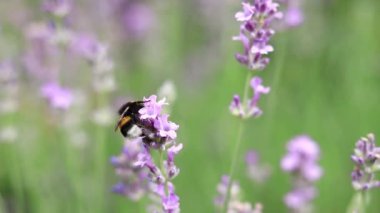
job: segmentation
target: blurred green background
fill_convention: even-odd
[[[271,62],[265,70],[257,73],[272,90],[260,103],[264,113],[262,117],[247,121],[239,154],[240,160],[235,177],[241,184],[244,199],[253,203],[260,202],[264,205],[264,212],[287,212],[282,198],[291,187],[289,175],[281,171],[279,163],[286,151],[285,147],[288,140],[299,134],[309,134],[321,147],[321,164],[324,170],[323,178],[317,183],[319,195],[315,201],[316,212],[345,212],[353,193],[350,174],[353,167],[350,158],[356,140],[370,132],[380,136],[380,30],[378,22],[380,18],[380,2],[373,0],[356,1],[352,0],[303,1],[305,20],[301,26],[278,31],[272,41],[275,50],[270,56]],[[184,148],[176,160],[181,172],[174,182],[181,200],[181,212],[214,212],[213,201],[221,175],[228,173],[233,149],[236,140],[238,120],[229,114],[228,107],[233,94],[242,94],[247,69],[235,61],[233,54],[241,51],[241,45],[231,40],[232,36],[238,33],[239,27],[233,16],[241,7],[240,2],[228,0],[216,1],[199,0],[189,1],[170,0],[166,1],[142,1],[154,12],[152,24],[144,36],[133,38],[127,33],[121,32],[118,17],[110,13],[111,1],[75,1],[73,15],[69,22],[74,30],[92,33],[101,40],[109,44],[110,54],[115,64],[115,72],[118,88],[106,98],[115,111],[115,123],[118,98],[140,99],[155,93],[165,80],[171,79],[177,87],[177,98],[173,105],[171,120],[179,124],[178,141],[184,144]],[[0,205],[3,212],[145,212],[146,199],[136,203],[111,193],[109,188],[118,181],[107,158],[119,154],[122,144],[122,137],[113,131],[113,124],[103,127],[90,124],[91,114],[83,114],[83,126],[90,138],[84,147],[78,148],[71,145],[60,125],[65,113],[51,113],[47,104],[42,101],[32,75],[26,73],[21,58],[27,47],[24,37],[24,29],[31,21],[47,21],[48,17],[40,9],[41,1],[18,1],[0,2],[0,60],[10,59],[16,63],[16,69],[20,74],[19,108],[17,112],[1,116],[0,123],[3,127],[12,124],[18,128],[17,140],[12,143],[0,143]],[[263,162],[269,162],[273,168],[273,175],[262,185],[255,184],[247,178],[243,158],[247,149],[255,149],[260,153]],[[371,191],[372,197],[368,212],[380,212],[379,189]],[[90,74],[80,67],[76,70],[62,68],[66,72]],[[97,97],[88,96],[90,102],[96,102]],[[85,110],[91,111],[94,106],[90,104]],[[84,85],[71,85],[79,89]]]

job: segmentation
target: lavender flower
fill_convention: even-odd
[[[68,15],[68,14],[71,10],[71,5],[69,1],[67,0],[46,0],[43,5],[43,9],[47,12],[52,14],[55,16],[60,17],[64,17]]]
[[[355,167],[351,175],[352,179],[352,184],[355,190],[362,191],[374,188],[380,187],[380,181],[375,179],[375,172],[380,171],[380,147],[377,147],[375,143],[375,138],[374,134],[368,134],[367,137],[364,137],[357,141],[356,146],[354,150],[354,153],[351,158],[355,165]]]
[[[285,11],[284,18],[284,22],[285,22],[287,26],[292,27],[296,27],[302,24],[304,20],[303,12],[301,8],[297,7],[290,7]]]
[[[296,27],[302,24],[304,20],[304,16],[303,11],[301,5],[303,2],[303,0],[282,0],[279,2],[283,3],[284,7],[285,8],[282,22],[279,25],[280,28],[283,28]]]
[[[164,144],[167,144],[175,140],[177,135],[176,131],[179,127],[178,125],[168,120],[168,115],[162,113],[162,106],[167,104],[164,98],[157,102],[157,95],[153,95],[148,98],[143,97],[145,102],[143,108],[139,110],[140,117],[141,121],[139,124],[143,132],[145,142],[154,145],[151,147],[160,147]]]
[[[244,53],[237,53],[235,56],[238,62],[245,65],[252,70],[263,70],[269,62],[269,58],[263,56],[273,51],[273,47],[269,45],[269,41],[274,32],[270,27],[272,21],[277,18],[281,18],[282,14],[276,10],[279,5],[271,0],[255,0],[251,3],[247,1],[242,3],[243,11],[238,12],[234,15],[237,21],[242,22],[240,26],[240,33],[238,36],[234,36],[233,39],[242,42],[244,49]]]
[[[180,201],[179,197],[175,194],[174,187],[172,183],[168,183],[168,194],[163,196],[162,198],[162,202],[163,208],[165,211],[166,212],[174,213],[179,212],[179,205],[180,205],[179,201]]]
[[[154,121],[154,127],[159,130],[158,133],[160,137],[167,137],[174,140],[176,137],[176,130],[177,130],[179,126],[172,122],[168,121],[168,115],[163,115],[159,117]]]
[[[318,180],[322,175],[322,170],[318,163],[320,152],[317,143],[313,141],[310,137],[305,135],[301,135],[294,138],[289,142],[287,146],[288,152],[283,158],[281,162],[281,166],[284,171],[292,174],[293,178],[293,187],[292,191],[287,194],[284,199],[286,205],[294,212],[299,212],[299,213],[311,211],[312,207],[312,201],[316,196],[317,192],[314,186],[314,182]]]
[[[250,179],[256,182],[261,183],[262,183],[267,180],[270,175],[271,171],[271,168],[267,165],[262,165],[259,158],[259,154],[256,151],[252,150],[248,150],[246,154],[245,160],[247,168],[247,174]]]
[[[148,98],[144,98],[144,107],[139,110],[139,122],[137,122],[137,126],[141,129],[141,137],[138,137],[138,142],[143,148],[135,155],[133,160],[129,160],[130,163],[137,168],[145,169],[147,173],[145,180],[149,182],[149,193],[152,200],[152,205],[149,206],[150,211],[157,212],[161,212],[162,211],[170,213],[179,212],[179,197],[175,193],[174,185],[171,181],[179,174],[180,170],[175,164],[175,156],[182,150],[183,146],[182,144],[177,144],[175,140],[177,135],[176,130],[180,127],[167,119],[170,116],[162,113],[162,106],[166,104],[164,99],[157,101],[157,96],[153,95]],[[159,163],[155,162],[153,155],[154,150],[159,150]],[[125,190],[126,189],[125,185],[118,184],[116,188],[119,192],[120,189]],[[158,207],[158,201],[160,201],[161,208]],[[163,158],[166,153],[166,159]]]
[[[27,40],[28,49],[26,51],[23,61],[27,71],[31,73],[34,76],[36,76],[45,80],[49,79],[56,77],[50,72],[57,70],[56,66],[51,62],[50,58],[57,55],[58,50],[52,45],[51,40],[54,35],[54,29],[50,26],[45,23],[34,23],[29,25],[25,33]]]
[[[148,175],[147,169],[135,164],[140,154],[144,149],[141,138],[137,138],[131,139],[127,138],[124,142],[124,146],[122,152],[119,156],[113,156],[110,161],[115,168],[115,172],[120,178],[122,180],[113,187],[112,191],[127,197],[135,201],[139,200],[145,194],[147,190],[147,183],[146,179]]]
[[[162,107],[162,106],[166,104],[165,99],[161,99],[161,100],[157,102],[157,96],[153,95],[148,98],[143,97],[145,98],[143,99],[146,103],[145,105],[144,103],[144,108],[140,109],[139,113],[141,114],[140,117],[142,119],[156,119],[161,111]]]
[[[87,60],[91,63],[94,63],[100,47],[100,45],[96,39],[93,36],[82,33],[77,33],[73,39],[70,45],[70,49],[76,54],[81,57],[82,57]]]
[[[83,33],[76,33],[73,37],[70,44],[70,50],[84,60],[89,63],[92,73],[92,88],[99,96],[103,96],[106,100],[106,95],[112,92],[116,89],[116,82],[114,77],[113,62],[109,57],[109,53],[108,46],[102,43],[97,40],[93,36]],[[106,126],[112,123],[113,115],[113,110],[105,103],[99,103],[96,107],[93,112],[93,120],[96,125]]]
[[[249,202],[244,202],[240,201],[240,186],[238,182],[233,181],[231,185],[231,188],[229,197],[229,201],[227,205],[227,212],[230,213],[261,213],[262,211],[262,205],[258,202],[253,209],[252,206]],[[217,196],[214,200],[214,204],[219,212],[222,212],[224,205],[226,198],[227,200],[228,187],[230,180],[229,176],[225,175],[223,175],[220,182],[217,187],[217,192],[218,192]]]
[[[71,106],[73,99],[73,97],[70,90],[59,86],[59,85],[53,82],[49,82],[42,86],[41,91],[42,96],[47,99],[50,104],[53,108],[62,109],[66,110],[67,109]]]
[[[130,35],[134,38],[140,38],[147,34],[154,24],[155,20],[155,15],[150,5],[142,3],[143,2],[135,2],[133,3],[129,3],[128,8],[124,9],[126,10],[121,13],[123,13],[121,19],[125,32]]]
[[[253,77],[250,82],[250,85],[253,91],[253,95],[251,99],[246,103],[242,103],[239,96],[235,95],[230,105],[230,110],[233,115],[241,117],[241,118],[258,117],[262,114],[262,110],[258,107],[258,101],[259,101],[262,94],[268,94],[270,91],[270,87],[264,87],[262,84],[262,79],[259,77]]]

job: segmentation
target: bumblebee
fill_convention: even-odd
[[[115,126],[115,130],[116,132],[119,128],[121,133],[124,137],[127,137],[129,130],[134,126],[132,125],[137,125],[140,121],[139,115],[138,111],[142,108],[143,108],[146,101],[135,101],[133,102],[128,102],[124,104],[119,108],[118,113],[120,116],[120,118]]]

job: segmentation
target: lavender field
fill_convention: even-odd
[[[380,0],[326,0],[315,1],[297,0],[201,0],[185,1],[177,0],[159,1],[137,0],[2,0],[0,4],[0,213],[90,212],[209,213],[375,213],[380,212],[380,179],[377,174],[380,169],[380,83]]]

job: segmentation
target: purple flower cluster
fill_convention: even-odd
[[[162,106],[166,104],[164,99],[159,101],[155,95],[153,95],[148,98],[144,98],[144,107],[139,110],[140,121],[137,125],[141,130],[141,136],[134,140],[143,148],[133,155],[133,159],[129,158],[127,160],[133,167],[143,169],[147,172],[145,176],[137,175],[139,178],[149,182],[149,192],[155,201],[148,209],[154,209],[153,213],[162,211],[172,213],[179,212],[179,197],[175,194],[175,190],[172,181],[180,172],[179,168],[174,163],[175,157],[183,148],[183,144],[177,144],[175,140],[177,136],[176,131],[179,127],[178,125],[168,120],[168,115],[162,113]],[[153,151],[159,149],[159,163],[155,162],[153,155]],[[121,194],[126,194],[125,187],[125,183],[122,185],[118,184],[117,189],[121,188],[123,193]],[[158,199],[160,203],[158,208],[157,201]],[[166,158],[164,159],[165,154],[166,154]]]
[[[69,89],[61,87],[56,83],[52,82],[51,82],[44,84],[41,89],[41,93],[43,97],[47,99],[50,104],[53,108],[62,109],[66,110],[67,109],[71,106],[73,99],[72,93]]]
[[[256,151],[252,150],[250,150],[246,152],[245,160],[247,168],[247,174],[250,179],[258,183],[262,183],[266,181],[270,175],[271,173],[271,168],[267,165],[262,165],[260,161],[259,155]]]
[[[282,4],[283,2],[285,7],[286,8],[284,12],[283,23],[281,24],[285,25],[281,27],[296,27],[302,24],[304,20],[304,15],[301,6],[302,0],[281,0]]]
[[[112,190],[116,193],[120,194],[129,198],[135,201],[140,199],[148,190],[147,185],[146,179],[148,175],[147,169],[136,164],[140,153],[144,150],[142,139],[138,137],[133,139],[127,138],[125,139],[124,146],[120,155],[111,157],[111,163],[115,168],[115,173],[120,177],[121,181],[115,185]]]
[[[71,34],[65,29],[57,27],[57,20],[54,20],[48,23],[32,23],[28,28],[26,33],[27,41],[30,46],[27,50],[24,62],[27,70],[33,72],[33,77],[38,77],[38,80],[43,82],[40,91],[42,96],[47,99],[51,106],[58,109],[67,109],[72,105],[73,97],[71,90],[62,87],[56,82],[60,82],[59,66],[60,58],[64,48],[63,48],[71,38]],[[44,10],[56,17],[63,18],[69,14],[71,6],[66,0],[51,0],[45,2],[43,6]]]
[[[162,107],[167,104],[164,99],[157,101],[157,96],[153,95],[148,98],[144,98],[145,103],[143,108],[139,110],[141,122],[139,126],[142,130],[144,136],[144,142],[145,142],[151,145],[151,147],[162,147],[162,145],[169,144],[175,140],[177,136],[176,132],[179,127],[178,125],[168,120],[169,115],[162,113]]]
[[[151,5],[144,1],[122,0],[112,0],[109,4],[111,7],[112,13],[120,24],[123,31],[125,37],[135,39],[139,39],[143,38],[148,35],[150,31],[155,25],[156,19],[155,14]]]
[[[245,65],[252,70],[263,70],[269,62],[269,58],[263,57],[273,51],[273,47],[269,44],[270,37],[274,34],[274,30],[269,27],[274,19],[282,17],[282,13],[278,12],[277,9],[279,5],[271,0],[253,0],[252,3],[247,1],[242,3],[243,11],[236,12],[235,17],[237,21],[241,22],[240,29],[240,35],[233,37],[233,40],[240,41],[243,45],[244,49],[244,53],[237,53],[235,56],[240,63]]]
[[[368,134],[367,137],[360,138],[357,142],[354,151],[354,153],[351,158],[355,165],[354,169],[351,175],[352,179],[352,184],[355,190],[368,190],[368,189],[380,187],[380,181],[375,179],[375,172],[380,171],[380,147],[376,147],[374,134]]]
[[[314,186],[314,182],[321,178],[323,173],[322,169],[318,164],[320,153],[318,144],[309,137],[310,136],[302,135],[294,138],[288,143],[287,148],[288,152],[283,158],[281,162],[281,166],[284,171],[292,174],[293,182],[293,190],[286,195],[284,200],[287,206],[294,212],[303,212],[312,208],[311,202],[316,196],[317,192]]]
[[[240,97],[241,96],[236,95],[234,96],[232,101],[230,105],[230,110],[233,115],[238,116],[242,118],[248,118],[252,116],[254,117],[258,117],[262,114],[262,110],[258,107],[258,103],[262,94],[268,94],[270,91],[270,87],[266,87],[262,85],[262,79],[259,77],[253,77],[250,82],[250,85],[253,91],[253,94],[251,99],[246,103],[242,103]]]
[[[225,212],[232,213],[261,213],[262,211],[262,205],[258,202],[253,209],[252,205],[248,202],[244,202],[240,201],[240,186],[238,182],[233,181],[231,185],[231,188],[229,197],[229,201],[227,205],[227,211]],[[217,187],[217,196],[214,200],[214,204],[219,212],[222,212],[224,207],[225,200],[227,199],[228,188],[230,180],[230,177],[226,175],[223,175],[220,182]]]
[[[71,2],[70,2],[67,0],[47,0],[49,1],[45,1],[43,5],[43,10],[58,17],[64,17],[68,15],[68,14],[71,10]]]

